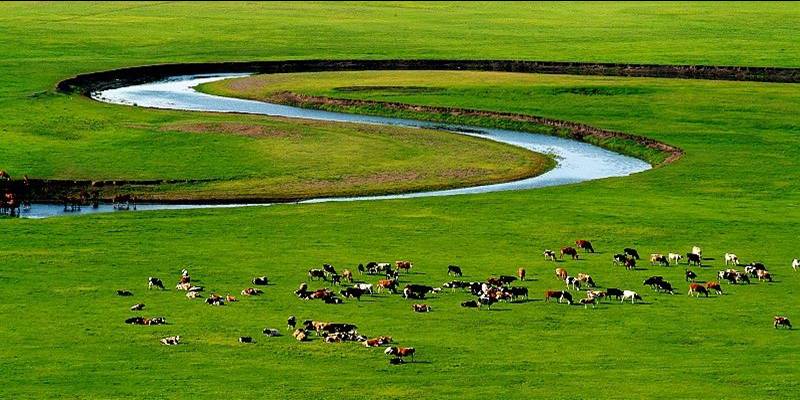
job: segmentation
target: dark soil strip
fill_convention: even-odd
[[[271,96],[270,101],[277,103],[306,108],[314,108],[321,109],[331,106],[339,108],[360,107],[377,107],[389,110],[408,111],[420,113],[446,115],[456,117],[482,117],[509,121],[529,123],[551,127],[562,132],[567,132],[566,136],[577,141],[587,141],[591,138],[601,141],[612,138],[617,138],[634,142],[642,146],[669,154],[660,165],[672,163],[682,156],[683,152],[680,148],[648,138],[617,131],[606,130],[579,123],[523,114],[485,111],[458,108],[414,105],[402,103],[329,98],[322,96],[310,96],[297,94],[289,92],[284,92]]]
[[[83,74],[58,82],[57,89],[63,92],[79,92],[86,94],[94,91],[154,81],[177,75],[247,72],[254,73],[275,73],[376,70],[461,70],[557,74],[672,78],[795,83],[800,82],[800,68],[682,65],[629,64],[607,63],[524,61],[506,60],[292,60],[288,61],[263,61],[166,64],[140,66]]]

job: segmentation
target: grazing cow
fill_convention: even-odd
[[[776,329],[780,326],[785,328],[792,329],[792,326],[790,321],[787,317],[781,316],[774,316],[773,320],[773,324]]]
[[[362,283],[358,283],[353,286],[353,287],[361,290],[366,294],[373,294],[373,286],[372,284]]]
[[[771,282],[773,281],[771,275],[768,271],[759,269],[756,272],[758,280],[761,281],[765,280]]]
[[[588,308],[588,305],[592,305],[593,308],[597,307],[596,306],[597,300],[596,302],[596,297],[586,297],[588,298],[580,299],[580,304],[584,305],[584,308]]]
[[[388,290],[392,293],[396,293],[397,285],[398,287],[398,281],[393,279],[380,279],[377,284],[379,294],[384,289]]]
[[[344,269],[342,273],[342,279],[343,279],[348,282],[351,283],[353,282],[353,276],[352,272],[348,269]]]
[[[607,288],[605,292],[607,297],[614,297],[619,300],[620,299],[621,299],[624,293],[623,291],[617,288]]]
[[[645,286],[649,286],[653,289],[655,289],[658,284],[658,283],[663,281],[663,277],[661,276],[651,276],[643,281],[643,285]]]
[[[359,275],[363,275],[367,270],[364,266],[363,264],[359,263],[357,267],[357,271],[359,272]]]
[[[795,259],[792,260],[792,264],[791,265],[794,271],[796,272],[800,267],[800,259],[795,258]]]
[[[292,315],[287,318],[287,329],[295,329],[297,321],[295,316],[293,315]]]
[[[411,357],[413,362],[415,352],[415,348],[411,347],[405,348],[407,347],[389,347],[383,352],[388,355],[394,356],[401,359],[405,357]]]
[[[434,292],[434,288],[430,286],[414,284],[410,284],[405,286],[403,293],[403,297],[407,299],[411,298],[424,299],[426,294]]]
[[[254,339],[253,341],[252,337],[246,336],[242,336],[244,337],[239,337],[239,340],[238,338],[239,343],[254,343]]]
[[[178,345],[180,342],[181,337],[179,336],[170,336],[172,337],[167,337],[160,340],[160,343],[164,345],[171,346]]]
[[[517,278],[513,276],[502,275],[498,278],[502,285],[507,285],[512,283],[517,280]]]
[[[589,290],[587,292],[587,298],[601,299],[607,296],[606,292],[601,291]]]
[[[334,285],[341,285],[341,276],[337,274],[331,274],[330,276],[331,284]]]
[[[556,268],[555,271],[555,275],[561,280],[565,280],[568,276],[568,275],[567,271],[563,268]]]
[[[739,265],[739,259],[737,255],[735,254],[729,253],[725,253],[724,258],[725,264],[726,266],[730,264],[737,265]]]
[[[250,288],[242,289],[241,294],[245,296],[254,296],[263,294],[263,291],[259,289],[254,288]]]
[[[476,300],[469,300],[461,303],[461,306],[465,308],[478,308],[480,307],[480,303]]]
[[[577,251],[577,250],[571,247],[565,247],[561,249],[560,254],[560,258],[563,259],[564,255],[569,255],[574,260],[579,259],[579,255]]]
[[[691,252],[691,254],[694,254],[701,258],[702,258],[702,250],[701,248],[697,246],[693,246]]]
[[[522,281],[525,281],[526,277],[526,272],[525,268],[520,268],[522,267],[518,268],[517,273],[518,278]]]
[[[697,278],[697,274],[692,271],[687,269],[686,271],[685,269],[685,279],[688,283],[688,281],[692,281],[692,282]]]
[[[365,293],[365,291],[354,287],[350,287],[340,291],[340,293],[343,297],[348,298],[355,298],[360,301],[360,297]]]
[[[674,291],[672,286],[669,282],[665,281],[661,281],[656,284],[656,290],[666,292],[664,293],[674,294]]]
[[[641,259],[636,249],[632,248],[625,248],[623,251],[625,254],[637,260]]]
[[[709,295],[709,293],[707,289],[702,285],[695,283],[690,283],[689,288],[688,295],[693,296],[691,295],[697,294],[698,298],[700,294],[704,294],[707,298]]]
[[[324,270],[318,269],[310,269],[308,272],[308,276],[310,280],[319,279],[323,280],[327,280],[326,275]]]
[[[651,254],[650,259],[650,264],[653,265],[661,265],[667,267],[669,266],[669,261],[667,257],[661,254]]]
[[[328,274],[334,275],[338,275],[338,274],[334,267],[330,264],[326,264],[323,264],[323,271]]]
[[[415,312],[419,312],[420,313],[425,312],[429,312],[431,311],[431,307],[429,305],[425,304],[413,304],[411,309]]]
[[[145,305],[146,304],[141,303],[137,303],[139,304],[136,304],[131,307],[130,308],[131,311],[140,311],[144,309]]]
[[[595,252],[591,242],[590,242],[586,240],[578,240],[574,243],[576,243],[576,247],[577,247],[584,250],[585,252],[589,252],[593,253]]]
[[[116,292],[118,296],[122,296],[125,297],[129,296],[133,296],[133,293],[127,290],[117,290]]]
[[[396,260],[395,265],[398,270],[403,270],[406,272],[410,271],[410,270],[413,266],[413,264],[409,261],[397,261]]]
[[[460,267],[455,265],[449,265],[448,268],[448,273],[447,271],[448,276],[452,275],[453,276],[462,277],[462,271]]]
[[[268,285],[269,282],[267,276],[263,276],[254,278],[253,277],[252,284],[261,286],[266,285]]]
[[[682,258],[683,260],[683,256],[681,254],[673,253],[669,253],[668,256],[668,260],[674,264],[676,264],[677,265]]]
[[[720,270],[717,275],[718,279],[723,280],[723,279],[728,281],[729,283],[734,284],[736,283],[736,276],[737,276],[739,272],[734,269],[728,269],[724,270]]]
[[[736,278],[735,276],[736,282],[734,283],[740,283],[745,282],[748,284],[750,284],[750,280],[747,274],[741,273],[737,273]]]
[[[262,331],[263,334],[268,337],[278,337],[282,335],[278,329],[270,328],[264,328]]]
[[[630,299],[632,303],[633,304],[634,304],[636,299],[637,300],[642,301],[642,297],[637,293],[635,291],[625,290],[624,289],[622,297],[621,302],[623,302],[628,299]]]
[[[702,266],[702,259],[699,255],[691,253],[687,253],[686,255],[687,261],[687,265],[691,265]]]
[[[293,333],[293,337],[297,340],[302,342],[303,341],[307,341],[308,339],[308,333],[303,329],[296,329]]]
[[[549,302],[549,299],[554,298],[558,298],[558,303],[562,303],[562,300],[566,300],[569,305],[573,304],[572,303],[572,297],[570,293],[566,291],[562,291],[547,290],[545,293],[545,302]]]
[[[518,298],[523,297],[528,300],[528,288],[524,287],[511,287],[510,289],[509,287],[509,292],[512,299],[512,300],[516,300]]]
[[[491,307],[494,303],[498,302],[498,298],[493,296],[491,296],[483,295],[478,298],[478,302],[479,302],[481,306],[487,306],[488,309],[491,309]]]
[[[634,270],[636,267],[636,259],[632,257],[631,257],[627,259],[626,258],[625,265],[626,269],[629,270]]]
[[[624,254],[620,253],[614,255],[612,259],[612,263],[615,265],[623,265],[627,262],[628,258],[628,256]]]
[[[554,261],[556,261],[556,255],[555,251],[547,249],[543,251],[543,253],[545,260]]]
[[[715,281],[710,281],[705,284],[706,289],[709,290],[713,290],[715,291],[717,295],[721,295],[722,291],[720,283]]]
[[[568,288],[570,287],[574,290],[580,291],[580,282],[577,278],[569,276],[564,280],[565,283]]]
[[[154,287],[160,288],[161,290],[165,290],[163,283],[159,278],[153,277],[149,277],[148,280],[148,290],[152,289]]]

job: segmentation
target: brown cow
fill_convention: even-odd
[[[398,281],[393,279],[380,279],[377,284],[379,293],[384,289],[386,289],[393,293],[396,293],[396,289],[398,285]]]
[[[409,261],[396,261],[395,264],[397,269],[399,270],[403,270],[407,272],[413,267],[413,264]]]
[[[717,295],[721,295],[722,291],[720,283],[715,281],[710,281],[705,284],[706,289],[715,291]]]
[[[398,358],[402,358],[410,356],[413,362],[415,352],[415,348],[411,347],[405,348],[407,347],[390,347],[385,350],[385,354],[394,356]]]
[[[425,312],[429,312],[431,311],[431,307],[429,305],[425,304],[413,304],[411,309],[415,312],[421,312],[419,313]]]
[[[692,295],[695,294],[699,297],[700,294],[704,294],[707,298],[709,295],[708,290],[703,286],[700,284],[695,283],[691,283],[689,286],[689,290],[688,295]]]
[[[772,279],[771,275],[768,271],[760,269],[757,269],[756,272],[757,277],[759,281],[766,280],[772,283]]]
[[[575,243],[578,248],[583,249],[586,251],[593,253],[595,252],[592,245],[590,241],[584,240],[577,240]]]
[[[578,259],[580,258],[576,249],[571,247],[565,247],[561,249],[560,254],[560,258],[563,259],[564,255],[570,255],[573,260]]]
[[[526,277],[526,272],[525,268],[520,268],[522,267],[518,268],[517,274],[518,278],[522,281],[524,281]]]
[[[572,297],[570,293],[565,291],[561,291],[547,290],[545,293],[545,301],[548,302],[550,298],[558,298],[558,302],[561,303],[562,300],[566,300],[568,304],[572,305]]]

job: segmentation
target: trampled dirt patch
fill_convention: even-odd
[[[160,129],[163,131],[174,131],[194,133],[210,133],[229,134],[259,138],[272,137],[298,137],[299,133],[290,132],[265,126],[239,123],[233,123],[225,122],[223,123],[178,123],[165,126]]]

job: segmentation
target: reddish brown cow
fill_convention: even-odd
[[[402,261],[396,261],[395,264],[397,269],[406,271],[407,273],[413,266],[413,264],[409,261],[404,261],[400,260]]]
[[[592,245],[590,241],[584,240],[578,240],[575,242],[577,247],[584,250],[589,252],[594,253],[594,250]]]
[[[579,259],[579,256],[576,249],[571,247],[565,247],[561,249],[560,254],[560,258],[563,259],[564,255],[570,255],[573,260],[578,259]]]
[[[385,354],[394,356],[400,358],[411,357],[413,362],[415,352],[415,348],[411,347],[390,347],[385,350]]]
[[[703,286],[700,284],[695,283],[691,283],[689,286],[689,290],[688,295],[698,294],[696,295],[704,294],[707,298],[709,295],[708,290]]]
[[[545,293],[545,301],[549,303],[549,299],[553,298],[557,298],[560,304],[562,300],[566,300],[568,304],[572,305],[572,297],[570,293],[565,291],[561,291],[547,290]]]
[[[715,281],[711,281],[706,283],[705,287],[709,290],[713,290],[715,291],[717,295],[721,295],[722,291],[720,283]]]

